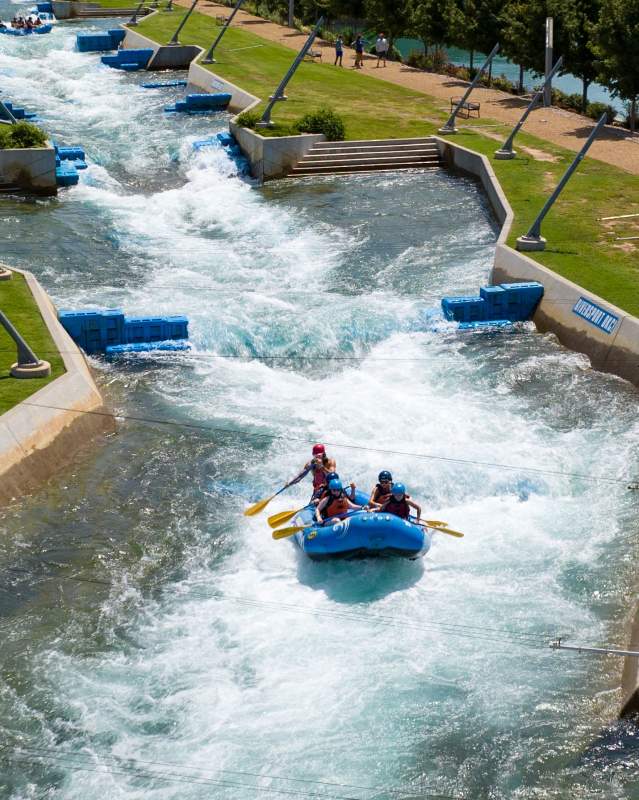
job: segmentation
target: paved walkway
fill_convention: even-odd
[[[442,100],[442,110],[450,111],[450,97],[461,95],[468,84],[457,79],[417,70],[397,62],[387,61],[387,67],[376,68],[375,57],[365,57],[363,72],[367,74],[429,95]],[[557,108],[539,108],[532,113],[525,124],[524,130],[542,139],[577,152],[582,146],[594,123],[591,119]],[[639,174],[639,135],[631,137],[629,132],[607,125],[589,151],[590,156],[635,174]],[[473,92],[472,99],[480,101],[482,114],[490,120],[495,120],[511,126],[515,124],[527,104],[522,99],[498,90],[479,88]],[[232,25],[242,27],[265,39],[273,41],[298,51],[306,39],[304,34],[239,10]],[[208,0],[198,11],[210,16],[229,15],[229,7]],[[318,40],[312,49],[322,51],[324,63],[334,63],[334,50],[332,45]],[[351,69],[354,62],[354,50],[345,47],[344,58],[344,69]],[[482,127],[482,120],[458,120],[458,126]],[[180,5],[189,6],[192,0],[175,0]],[[535,157],[536,151],[527,150]],[[538,157],[543,158],[545,154],[539,152]]]

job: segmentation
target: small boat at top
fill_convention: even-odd
[[[337,523],[320,525],[315,522],[315,505],[309,505],[299,512],[291,523],[296,526],[305,526],[303,530],[293,534],[297,544],[311,559],[318,560],[380,556],[397,556],[412,559],[418,558],[430,549],[431,538],[426,529],[410,520],[405,520],[387,513],[374,513],[363,511],[353,511]],[[356,490],[355,502],[363,506],[368,500],[368,496]]]

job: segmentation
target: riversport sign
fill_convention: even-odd
[[[612,333],[620,318],[583,297],[580,298],[572,309],[575,314],[581,317],[591,324],[608,334]]]

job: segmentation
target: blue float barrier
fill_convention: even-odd
[[[53,14],[53,9],[52,2],[37,2],[36,5],[37,12],[42,13],[49,13]]]
[[[83,52],[95,52],[117,50],[119,46],[125,37],[125,31],[122,29],[109,29],[106,33],[78,34],[76,38],[76,46],[78,51]]]
[[[153,49],[121,49],[114,55],[101,56],[101,62],[107,66],[117,69],[128,71],[134,71],[145,68],[154,54]]]
[[[80,146],[60,146],[53,142],[56,156],[56,181],[59,186],[66,187],[76,185],[79,181],[79,177],[78,170],[86,169],[87,167],[85,152]]]
[[[165,107],[165,112],[176,112],[194,114],[203,114],[223,110],[227,108],[231,100],[231,95],[228,93],[204,93],[202,94],[189,94],[182,100],[177,101],[174,105]]]
[[[7,110],[9,110],[14,118],[18,120],[22,120],[35,119],[38,115],[34,112],[28,112],[24,109],[19,107],[14,106],[12,102],[8,101],[3,101],[3,104]]]
[[[227,156],[235,163],[239,175],[244,176],[250,176],[251,172],[250,161],[243,155],[241,150],[234,137],[229,132],[219,132],[214,137],[193,141],[192,146],[195,152],[208,147],[215,147],[221,144]]]
[[[106,310],[80,312],[64,310],[59,311],[58,318],[65,329],[77,344],[89,354],[101,353],[136,352],[158,349],[186,349],[188,336],[188,319],[184,316],[140,317],[127,318],[121,309],[104,309]],[[183,346],[168,348],[167,342],[179,343]]]
[[[443,312],[446,319],[468,325],[478,323],[505,321],[509,323],[530,320],[544,292],[543,284],[536,282],[527,282],[523,283],[513,283],[481,288],[479,296],[465,297],[445,297],[441,302]]]
[[[187,86],[187,80],[174,80],[173,81],[161,82],[153,82],[145,83],[141,84],[141,88],[152,89],[172,87],[183,87]]]

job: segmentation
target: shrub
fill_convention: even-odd
[[[236,119],[236,123],[242,127],[252,129],[254,129],[261,118],[261,116],[258,112],[254,111],[245,111],[240,114]]]
[[[27,122],[22,121],[11,125],[0,124],[0,149],[17,149],[37,147],[44,147],[46,143],[46,135],[39,127]]]
[[[448,55],[446,51],[443,47],[437,46],[430,52],[430,56],[433,72],[444,72],[449,62]]]
[[[613,124],[617,115],[617,112],[615,108],[602,102],[590,102],[588,104],[586,114],[589,117],[597,121],[605,112],[606,116],[606,124]]]
[[[342,118],[332,108],[324,107],[305,115],[292,126],[297,132],[316,133],[323,133],[328,141],[340,141],[345,139],[345,126]]]

